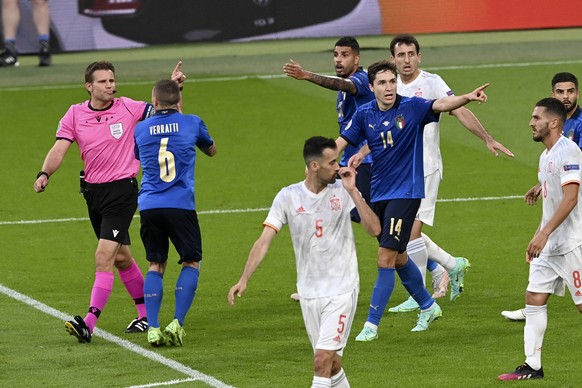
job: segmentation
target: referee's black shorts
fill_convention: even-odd
[[[186,262],[199,262],[202,258],[202,246],[201,235],[196,210],[190,210],[171,208],[159,208],[140,211],[141,225],[140,234],[146,253],[147,260],[151,262],[164,263],[168,260],[169,241],[170,239],[180,257],[179,264]]]
[[[87,183],[83,193],[88,207],[89,217],[95,233],[98,239],[104,239],[114,241],[126,245],[130,245],[129,228],[137,207],[138,186],[136,178],[130,178],[101,184],[93,184]]]

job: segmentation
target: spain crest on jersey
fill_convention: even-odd
[[[331,199],[330,197],[330,207],[332,211],[340,211],[342,207],[341,206],[341,199],[335,196],[334,195]]]
[[[398,129],[403,129],[405,124],[405,122],[404,118],[402,114],[401,114],[397,116],[395,120],[395,124]]]
[[[122,123],[113,123],[115,124],[110,124],[109,127],[111,135],[116,139],[120,139],[123,134],[123,128]]]

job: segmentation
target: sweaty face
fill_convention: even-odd
[[[116,85],[115,84],[115,76],[113,72],[109,70],[96,70],[93,74],[93,81],[90,83],[86,83],[86,88],[89,92],[91,96],[92,101],[103,103],[111,102],[115,96]]]
[[[354,74],[359,66],[359,56],[354,53],[351,47],[343,46],[336,46],[333,53],[334,57],[334,62],[336,74],[339,77],[346,78]]]
[[[546,111],[546,108],[542,107],[536,106],[532,114],[532,117],[529,124],[532,129],[533,140],[537,142],[543,141],[550,133],[550,124],[552,120]]]
[[[577,105],[577,100],[579,96],[579,91],[576,86],[573,82],[561,82],[555,84],[552,92],[552,96],[557,99],[561,101],[564,105],[568,113],[575,109]]]
[[[396,76],[390,71],[387,70],[377,73],[372,85],[371,89],[374,93],[380,110],[386,110],[390,108],[394,105],[396,97],[397,87]]]
[[[391,57],[391,59],[396,66],[399,74],[403,77],[409,77],[415,75],[419,71],[418,67],[420,63],[420,53],[417,53],[416,46],[413,44],[409,44],[399,43],[394,48],[394,56]]]

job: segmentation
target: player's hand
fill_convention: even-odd
[[[33,186],[35,192],[39,193],[45,191],[45,190],[49,183],[49,179],[43,174],[36,180]]]
[[[284,73],[288,76],[299,80],[305,80],[306,78],[306,74],[300,64],[296,62],[292,59],[290,59],[290,62],[285,64],[283,68]]]
[[[351,167],[343,167],[339,170],[338,174],[342,180],[343,185],[346,190],[350,191],[356,189],[356,184],[355,186],[357,172],[356,172],[355,168]]]
[[[185,81],[187,77],[186,76],[182,71],[181,69],[183,62],[179,61],[176,66],[172,73],[171,78],[173,81],[177,82],[179,86],[182,86],[183,82]]]
[[[234,296],[236,295],[239,297],[241,297],[247,287],[246,283],[243,283],[239,281],[237,284],[232,287],[231,288],[228,294],[228,302],[230,305],[234,305]]]
[[[484,92],[483,90],[489,86],[491,84],[487,83],[472,91],[470,94],[466,95],[469,100],[471,101],[475,101],[481,103],[486,102],[487,100],[487,96]]]
[[[527,249],[526,254],[526,262],[531,263],[535,258],[539,257],[543,249],[547,242],[549,235],[541,231],[538,231],[530,242]]]
[[[542,188],[540,184],[537,184],[537,185],[533,187],[525,194],[524,199],[528,204],[528,205],[532,206],[536,204],[537,200],[541,194],[541,192]]]
[[[514,157],[514,154],[508,149],[500,143],[494,140],[489,140],[486,144],[489,150],[496,156],[498,156],[498,151],[500,151],[510,157]]]
[[[348,161],[348,167],[353,167],[354,169],[358,168],[361,164],[365,157],[365,156],[359,152],[353,155],[352,156]]]

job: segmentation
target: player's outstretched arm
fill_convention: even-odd
[[[365,201],[356,186],[356,170],[352,167],[341,167],[339,173],[344,187],[347,191],[355,204],[361,219],[360,223],[370,236],[378,236],[381,232],[381,228],[379,220],[375,213],[372,210]]]
[[[283,68],[284,73],[288,76],[300,80],[306,80],[328,89],[339,91],[345,91],[353,95],[357,94],[357,89],[354,83],[350,79],[332,76],[323,75],[304,70],[300,64],[292,59],[290,59],[290,62],[285,64]]]
[[[451,114],[455,116],[463,126],[476,136],[483,140],[486,144],[487,148],[496,156],[498,156],[498,150],[513,158],[514,154],[502,144],[498,142],[491,136],[471,110],[465,107],[461,107],[452,111]]]
[[[68,140],[58,139],[46,156],[41,171],[45,173],[40,175],[36,180],[33,186],[35,192],[39,193],[45,190],[49,183],[49,178],[60,166],[69,148],[72,143]]]
[[[473,92],[459,96],[451,96],[440,98],[434,101],[433,106],[433,112],[446,112],[451,111],[467,104],[472,101],[475,101],[481,103],[487,101],[487,96],[484,92],[484,89],[488,87],[490,83],[487,83],[474,90]]]
[[[257,241],[254,244],[250,252],[242,275],[237,284],[231,287],[227,297],[229,304],[234,305],[234,295],[241,297],[247,287],[248,282],[252,275],[265,257],[269,249],[271,243],[277,232],[272,228],[268,226],[265,226],[261,235]]]

